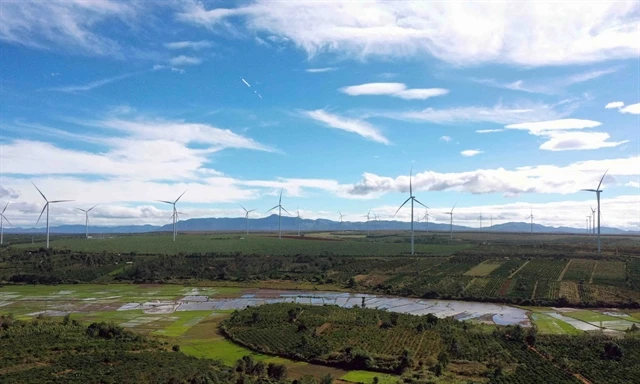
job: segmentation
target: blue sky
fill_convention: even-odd
[[[524,221],[531,209],[540,224],[583,226],[596,197],[578,189],[596,187],[604,171],[603,225],[637,230],[640,223],[640,6],[637,1],[590,4],[591,13],[580,12],[580,2],[474,4],[390,2],[304,2],[226,1],[135,2],[74,0],[61,2],[3,1],[0,11],[0,201],[13,200],[6,213],[14,225],[33,226],[44,202],[30,182],[36,183],[49,199],[72,199],[76,202],[52,206],[52,223],[83,223],[83,213],[73,209],[100,203],[91,219],[94,224],[164,224],[170,215],[169,207],[152,201],[174,198],[187,189],[179,208],[189,217],[240,216],[240,205],[258,209],[256,218],[276,203],[281,187],[284,191],[283,204],[292,214],[298,206],[303,217],[337,219],[339,210],[347,214],[346,220],[357,221],[370,209],[387,220],[408,196],[408,175],[412,168],[415,197],[430,207],[431,222],[449,220],[445,213],[457,201],[455,223],[479,226],[478,215],[493,216],[495,222]],[[398,220],[409,220],[408,208],[397,215]]]

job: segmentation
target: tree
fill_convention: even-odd
[[[379,380],[378,376],[375,376],[373,379],[372,384],[379,384]]]
[[[262,376],[264,375],[266,371],[266,367],[264,363],[260,361],[256,363],[253,368],[253,374],[257,376]]]
[[[443,368],[441,364],[439,363],[435,365],[433,369],[434,374],[439,377],[440,376],[442,375]]]
[[[178,345],[174,345],[173,344],[172,349],[175,352],[179,352],[180,350],[180,346]]]
[[[390,315],[390,321],[393,326],[396,326],[398,324],[399,314],[394,312],[393,311]]]
[[[605,359],[616,360],[620,360],[623,356],[623,351],[615,342],[611,341],[607,341],[604,345],[604,351],[602,357]]]
[[[349,279],[347,285],[350,288],[355,288],[357,284],[356,280],[352,277],[350,278]]]
[[[525,342],[531,347],[535,346],[537,335],[537,329],[536,327],[532,327],[527,330],[525,338]]]
[[[284,379],[287,375],[287,370],[285,366],[281,364],[268,363],[270,364],[267,367],[267,374],[271,379],[276,380],[280,380]]]
[[[449,354],[445,351],[443,351],[439,353],[438,357],[438,361],[440,365],[444,368],[447,366],[450,360],[449,358]]]
[[[320,381],[320,384],[333,384],[333,377],[329,374],[328,373],[322,377]]]

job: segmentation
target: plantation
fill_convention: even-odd
[[[364,308],[346,309],[333,306],[311,307],[294,304],[270,304],[233,313],[222,325],[223,332],[233,341],[256,351],[306,361],[336,366],[345,369],[408,375],[423,380],[438,376],[459,378],[464,366],[476,367],[465,379],[487,381],[494,383],[580,383],[575,375],[582,375],[597,383],[631,382],[640,374],[639,367],[634,361],[640,352],[640,339],[634,334],[629,334],[620,339],[580,332],[566,323],[544,314],[535,314],[537,323],[550,333],[562,334],[569,329],[576,336],[556,335],[537,335],[536,331],[511,326],[494,329],[448,319],[439,319],[430,315],[414,316]],[[607,369],[616,369],[616,375],[605,378]],[[622,352],[611,351],[611,344],[619,345]],[[582,350],[569,352],[568,348],[579,348]]]

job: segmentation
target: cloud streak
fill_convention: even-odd
[[[322,73],[334,71],[338,69],[338,67],[324,67],[322,68],[309,68],[305,70],[305,72],[310,73]]]
[[[214,45],[210,42],[205,40],[200,41],[181,41],[166,43],[163,45],[167,48],[173,50],[186,49],[198,50],[211,47]]]
[[[348,132],[357,134],[369,140],[387,145],[391,144],[389,140],[374,126],[363,120],[351,119],[329,113],[321,109],[310,111],[304,111],[301,113],[305,116],[323,124],[331,128],[342,130]]]
[[[44,90],[69,93],[84,92],[99,88],[109,84],[122,81],[131,77],[139,75],[147,71],[140,71],[136,72],[128,73],[108,78],[101,79],[90,82],[86,84],[78,85],[70,85],[54,87],[46,88]]]

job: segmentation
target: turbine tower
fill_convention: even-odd
[[[429,222],[429,216],[428,209],[425,210],[425,215],[423,216],[423,220],[425,220],[426,227],[426,231],[428,234],[429,226],[428,228]]]
[[[173,230],[173,240],[175,243],[177,231],[177,227],[178,213],[176,209],[176,205],[180,198],[186,193],[186,189],[175,201],[171,202],[171,201],[158,200],[156,201],[172,205],[173,210],[172,211]]]
[[[299,210],[299,208],[298,206],[296,211],[297,213],[298,230],[298,235],[300,238],[301,233],[300,230],[301,218]]]
[[[10,203],[10,201],[9,200],[0,214],[0,245],[4,244],[3,243],[3,233],[4,225],[3,221],[6,220],[8,224],[12,226],[12,225],[9,220],[8,220],[4,214],[7,208]]]
[[[245,212],[246,230],[246,234],[248,235],[249,215],[252,212],[256,210],[256,209],[247,210],[244,206],[241,205],[242,208]]]
[[[85,213],[85,220],[86,232],[86,236],[87,240],[89,238],[88,234],[89,222],[89,212],[95,208],[98,204],[97,204],[92,207],[86,210],[85,209],[77,208],[76,209],[81,211]]]
[[[394,215],[394,218],[399,211],[407,202],[411,201],[411,254],[414,255],[414,202],[419,204],[428,209],[428,207],[416,199],[412,191],[412,168],[410,174],[410,181],[409,185],[410,189],[410,195],[398,209]]]
[[[47,214],[46,219],[46,248],[49,248],[49,240],[50,236],[49,229],[49,208],[50,204],[52,204],[64,202],[70,202],[74,200],[59,200],[49,201],[45,196],[33,182],[32,183],[34,186],[38,191],[46,202],[45,206],[44,206],[38,219],[36,225],[37,225],[45,210],[46,210]]]
[[[583,189],[580,191],[585,191],[594,192],[596,193],[597,203],[597,243],[598,253],[601,253],[600,226],[600,220],[601,216],[600,205],[600,193],[603,192],[600,188],[602,184],[603,180],[606,175],[608,171],[609,170],[606,170],[601,179],[596,189]]]
[[[454,209],[457,204],[457,201],[452,208],[450,212],[447,212],[445,213],[450,215],[450,238],[452,241],[453,237],[452,232],[453,214]]]
[[[490,219],[490,230],[493,231],[492,225],[492,221],[493,219],[491,214]]]
[[[530,232],[532,235],[533,231],[533,219],[534,217],[532,213],[532,209],[531,208],[531,212],[529,217],[526,217],[530,219]]]
[[[282,199],[282,195],[283,189],[281,189],[281,191],[278,205],[275,206],[267,211],[267,213],[275,209],[276,208],[278,208],[279,230],[279,239],[281,239],[281,233],[282,235],[281,226],[281,213],[283,209],[287,214],[291,215],[290,214],[284,207],[283,208],[281,203]]]
[[[482,233],[482,219],[483,221],[482,212],[479,217],[480,223],[480,230]]]
[[[341,213],[339,210],[339,223],[340,229],[343,229],[343,220],[342,220],[344,216],[347,216],[342,214]],[[344,230],[343,231],[344,233]]]
[[[366,220],[367,236],[369,236],[369,232],[370,226],[369,221],[370,223],[371,210],[369,210],[369,212],[365,215],[362,217],[366,217],[367,221]]]
[[[590,207],[592,214],[592,219],[591,234],[594,235],[595,235],[595,226],[596,210],[591,207],[593,206],[590,206]]]

